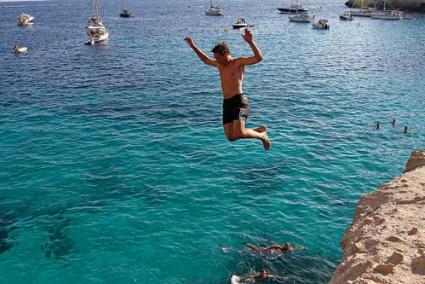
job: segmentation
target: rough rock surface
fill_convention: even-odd
[[[346,231],[341,243],[344,252],[342,262],[337,268],[330,282],[334,284],[359,284],[388,283],[425,284],[425,151],[418,151],[412,153],[403,175],[386,184],[382,185],[375,191],[368,194],[360,199],[355,215],[353,223]]]
[[[397,9],[410,11],[425,12],[425,0],[386,0],[386,9]],[[375,7],[378,9],[382,9],[383,7],[384,0],[348,0],[345,4],[349,7],[355,8],[366,7]]]

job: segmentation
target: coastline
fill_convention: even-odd
[[[425,283],[425,218],[421,213],[425,207],[425,151],[415,151],[411,155],[403,174],[386,184],[381,185],[378,189],[362,197],[358,204],[352,225],[347,229],[341,242],[341,246],[343,250],[343,258],[329,282],[333,284],[342,283]]]

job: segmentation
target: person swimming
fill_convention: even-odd
[[[257,253],[268,252],[272,254],[279,254],[292,251],[304,250],[307,248],[301,247],[293,247],[290,243],[286,243],[282,245],[276,244],[268,246],[257,246],[253,244],[246,242],[245,242],[241,244],[243,244],[248,247],[251,251],[253,253]]]
[[[242,276],[233,275],[231,278],[231,283],[234,284],[244,283],[247,284],[252,284],[260,281],[272,279],[270,280],[286,280],[289,278],[281,276],[271,274],[265,269],[261,269],[259,273],[257,274]]]

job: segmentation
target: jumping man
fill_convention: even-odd
[[[246,65],[252,65],[260,62],[263,58],[260,51],[253,40],[253,36],[250,30],[246,29],[243,38],[251,46],[254,55],[250,57],[246,57],[232,58],[227,44],[223,42],[216,45],[212,50],[215,60],[209,57],[195,45],[194,41],[190,38],[185,38],[186,43],[190,46],[197,55],[205,64],[216,67],[219,70],[224,101],[223,102],[223,127],[228,141],[234,141],[240,139],[244,139],[253,138],[261,140],[266,151],[271,147],[271,143],[267,134],[267,128],[264,124],[257,128],[246,128],[246,123],[249,113],[248,99],[243,93],[242,85]]]

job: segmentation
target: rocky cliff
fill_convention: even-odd
[[[425,0],[385,0],[387,9],[397,9],[411,11],[425,12]],[[384,0],[348,0],[345,4],[349,7],[357,8],[364,7],[375,7],[382,10]]]
[[[347,283],[358,284],[388,283],[425,284],[425,151],[413,152],[406,166],[405,173],[392,181],[379,187],[376,191],[370,193],[360,199],[352,225],[347,229],[341,243],[344,254],[342,262],[338,267],[329,283],[336,284],[343,284]]]

